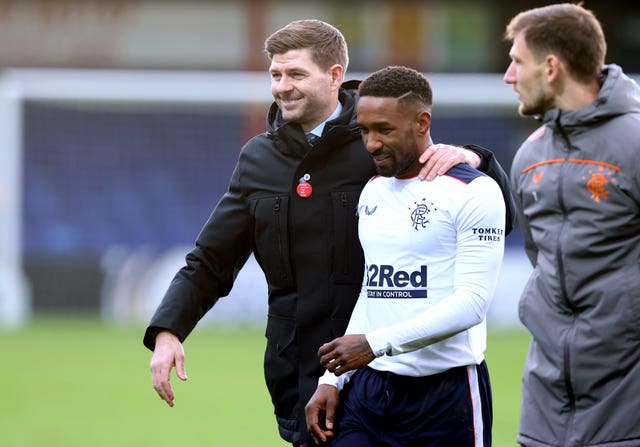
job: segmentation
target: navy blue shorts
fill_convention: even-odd
[[[492,405],[491,388],[486,362],[477,365],[459,367],[434,375],[422,377],[400,376],[392,373],[379,371],[366,367],[356,372],[341,394],[341,401],[335,423],[335,439],[330,443],[331,447],[478,447],[491,447]]]

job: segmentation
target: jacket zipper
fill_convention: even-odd
[[[575,396],[572,384],[572,377],[570,365],[571,361],[570,347],[573,341],[575,325],[575,307],[569,299],[566,287],[565,278],[565,272],[561,245],[562,235],[565,231],[568,216],[563,199],[563,181],[565,174],[567,163],[563,163],[558,185],[558,201],[564,217],[561,229],[558,236],[558,240],[556,252],[560,282],[561,292],[566,304],[571,310],[573,317],[571,326],[567,332],[564,342],[563,349],[564,377],[566,390],[569,402],[570,419],[565,431],[565,438],[562,445],[566,444],[566,436],[571,433],[574,422],[575,414]],[[558,130],[567,147],[567,155],[566,159],[568,160],[572,146],[569,138],[561,124],[559,114],[556,124]]]
[[[280,218],[281,201],[281,197],[278,195],[275,199],[274,208],[275,228],[276,227],[278,253],[280,262],[282,279],[287,279],[287,274],[285,266],[283,247]]]
[[[347,214],[346,216],[347,211],[348,201],[346,192],[340,192],[340,198],[341,204],[344,209],[345,219],[345,223],[344,227],[345,235],[343,266],[343,274],[346,275],[349,273],[349,256],[350,252],[349,245],[349,220]]]

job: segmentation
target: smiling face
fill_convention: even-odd
[[[506,71],[503,78],[506,83],[511,84],[518,95],[520,116],[528,116],[542,114],[555,107],[555,98],[554,93],[550,85],[547,81],[546,75],[547,63],[545,59],[539,61],[528,47],[524,39],[523,33],[519,33],[513,41],[513,45],[509,54],[512,61]]]
[[[363,96],[358,99],[357,116],[362,138],[366,148],[372,157],[378,173],[383,176],[390,177],[408,178],[417,175],[421,167],[418,159],[420,155],[426,148],[429,134],[430,114],[425,111],[421,111],[413,104],[402,103],[398,98],[386,97]]]
[[[289,50],[282,54],[273,54],[269,70],[271,78],[271,91],[274,98],[281,111],[283,118],[287,121],[299,123],[304,131],[310,131],[331,115],[337,106],[339,86],[342,82],[343,70],[341,66],[336,64],[326,70],[321,69],[313,60],[309,49]]]

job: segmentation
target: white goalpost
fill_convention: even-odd
[[[22,150],[19,132],[21,125],[21,95],[17,84],[4,79],[0,84],[0,136],[0,328],[11,328],[18,327],[29,318],[31,309],[29,288],[22,269],[21,242],[22,166],[21,160]]]

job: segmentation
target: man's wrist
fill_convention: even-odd
[[[486,173],[488,169],[490,161],[493,156],[492,152],[480,146],[475,145],[464,145],[463,147],[469,151],[473,152],[479,159],[479,163],[477,166],[470,163],[470,166],[474,167],[482,172]],[[477,158],[476,161],[477,164]]]
[[[465,151],[465,162],[472,167],[476,168],[476,169],[480,168],[482,162],[482,158],[476,153],[471,150],[467,149]]]
[[[155,340],[156,344],[163,339],[174,339],[178,337],[172,332],[166,329],[161,329],[156,333],[155,338]]]

